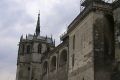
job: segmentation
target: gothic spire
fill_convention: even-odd
[[[46,41],[47,39],[47,34],[46,36]]]
[[[55,44],[55,38],[54,40],[54,46]]]
[[[28,36],[27,35],[26,33],[26,40]]]
[[[23,39],[23,34],[20,39],[21,42]]]
[[[40,35],[40,14],[39,12],[38,17],[36,28],[36,36]]]

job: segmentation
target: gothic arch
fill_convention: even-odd
[[[50,69],[52,71],[56,69],[56,64],[57,66],[56,62],[57,62],[56,56],[53,56],[51,60]]]
[[[67,50],[65,49],[61,52],[60,57],[60,61],[59,65],[61,66],[65,64],[66,64],[67,60]]]

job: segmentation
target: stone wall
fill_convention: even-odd
[[[68,75],[67,77],[68,73],[68,54],[69,56],[68,52],[68,48],[66,43],[63,44],[65,45],[61,44],[60,45],[56,47],[55,51],[54,51],[48,54],[50,55],[46,56],[47,57],[43,59],[42,64],[42,68],[41,66],[42,70],[42,73],[41,80],[68,80]],[[47,61],[47,66],[44,66],[44,65]]]
[[[48,73],[50,74],[43,75],[43,76],[42,80],[67,80],[68,79],[67,74],[68,76],[67,69],[67,65],[65,65],[63,66],[57,70],[55,70]]]
[[[31,69],[30,76],[30,80],[40,80],[42,73],[40,72],[42,72],[41,68],[41,64],[39,63],[31,63],[31,67],[30,71]]]
[[[90,12],[92,13],[88,14],[88,16],[81,21],[79,23],[75,29],[70,33],[69,34],[69,67],[68,80],[85,80],[89,79],[90,80],[94,80],[94,72],[93,57],[93,21],[94,19],[93,14],[95,13]],[[74,39],[75,36],[75,41]],[[73,47],[74,45],[74,49]]]
[[[116,62],[114,70],[114,73],[112,75],[112,80],[120,80],[120,76],[119,78],[120,74],[120,7],[116,8],[115,8],[113,12],[114,20],[115,27],[114,28],[115,32],[114,30],[115,34],[115,54]],[[118,0],[118,2],[119,2],[119,1]]]
[[[113,16],[109,14],[107,14],[103,12],[96,12],[95,18],[96,16],[96,18],[94,22],[94,68],[95,76],[95,80],[101,80],[102,77],[102,80],[111,80],[112,71],[114,60],[115,62],[114,55],[115,57],[114,48],[114,23]]]
[[[18,67],[17,72],[16,80],[25,80],[30,79],[30,65],[28,64],[21,63],[16,67]]]
[[[114,15],[115,29],[115,52],[117,61],[120,61],[120,8],[118,8],[114,10]]]

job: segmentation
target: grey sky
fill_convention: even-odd
[[[19,41],[21,35],[24,34],[24,36],[29,33],[32,34],[34,33],[36,25],[37,15],[40,9],[41,17],[41,35],[46,35],[51,36],[52,33],[54,35],[52,36],[56,39],[57,45],[59,42],[59,38],[62,33],[67,29],[67,27],[79,13],[80,7],[80,0],[1,0],[0,3],[0,79],[3,80],[15,80],[16,73],[16,69],[17,53],[18,47],[17,45]]]
[[[37,15],[40,9],[41,17],[41,35],[46,35],[51,36],[49,35],[53,34],[53,36],[56,40],[58,45],[59,41],[59,37],[67,28],[67,27],[70,23],[79,13],[79,6],[80,0],[1,0],[0,5],[0,79],[3,80],[15,80],[16,68],[17,51],[18,47],[17,45],[20,37],[23,33],[24,35],[29,33],[33,34],[35,30],[36,25]]]

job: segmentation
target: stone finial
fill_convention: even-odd
[[[53,37],[51,33],[51,40],[53,44]]]
[[[48,36],[47,38],[47,34],[45,39],[47,40]]]
[[[33,39],[37,38],[36,37],[35,33],[34,32]]]
[[[27,33],[26,35],[26,40],[27,38]]]
[[[21,35],[20,42],[23,40],[23,35]]]
[[[55,38],[54,40],[54,47],[55,45]]]

